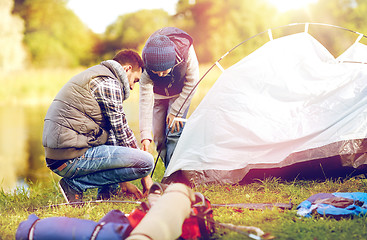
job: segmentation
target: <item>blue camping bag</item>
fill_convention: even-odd
[[[357,192],[337,192],[335,193],[320,193],[313,195],[306,200],[300,203],[297,207],[297,214],[301,216],[310,217],[314,214],[314,215],[318,215],[338,218],[342,217],[357,216],[362,216],[367,214],[367,193]]]
[[[47,240],[51,239],[55,240],[74,239],[82,240],[86,239],[99,240],[105,239],[114,240],[119,240],[124,239],[129,235],[132,230],[132,228],[125,214],[118,210],[113,210],[108,213],[98,222],[88,220],[64,217],[52,217],[43,219],[39,219],[36,215],[31,214],[26,221],[21,222],[18,227],[16,234],[16,240],[24,240],[28,239],[41,240]]]

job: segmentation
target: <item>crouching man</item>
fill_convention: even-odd
[[[147,152],[138,149],[138,145],[134,135],[127,122],[123,108],[123,101],[129,97],[130,90],[134,89],[134,84],[139,81],[143,68],[143,62],[139,54],[131,50],[122,50],[111,60],[107,60],[80,73],[69,80],[62,88],[56,96],[49,108],[44,121],[43,142],[47,166],[62,178],[58,184],[67,202],[75,202],[82,201],[84,191],[90,188],[98,188],[98,199],[107,199],[118,192],[119,183],[122,190],[133,194],[140,199],[149,189],[153,183],[149,175],[153,167],[154,163],[152,155]],[[143,192],[129,181],[140,178],[143,188]]]

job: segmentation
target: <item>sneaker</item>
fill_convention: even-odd
[[[76,202],[83,202],[82,197],[83,199],[83,193],[75,190],[63,179],[61,179],[58,184],[61,191],[67,203]]]

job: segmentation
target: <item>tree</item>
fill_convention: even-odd
[[[0,22],[0,45],[2,46],[2,50],[0,52],[0,70],[6,71],[11,70],[18,69],[22,67],[25,61],[26,53],[22,43],[23,39],[23,35],[24,23],[22,19],[18,17],[11,14],[13,6],[13,0],[1,0],[0,5],[0,15],[2,16],[2,20]]]
[[[363,0],[318,0],[318,2],[314,3],[307,9],[302,9],[290,11],[286,13],[288,22],[314,22],[334,25],[360,32],[366,32],[367,28],[365,24],[367,17],[367,2]],[[341,30],[336,28],[319,26],[311,26],[309,30],[312,36],[316,38],[320,42],[328,49],[330,53],[337,57],[355,42],[357,35],[350,32]]]
[[[177,8],[178,13],[176,17],[182,19],[180,26],[193,36],[195,46],[200,63],[211,62],[217,59],[233,47],[242,41],[268,28],[273,24],[276,13],[275,9],[270,6],[267,2],[262,0],[258,1],[245,0],[241,1],[233,0],[222,1],[208,0],[197,0],[195,4],[190,4],[189,0],[179,0]],[[246,46],[246,53],[250,52],[260,46],[255,41]],[[235,54],[230,57],[239,58]],[[244,56],[243,52],[241,55]]]
[[[87,65],[93,56],[94,36],[91,30],[87,28],[73,12],[66,7],[66,1],[62,0],[16,0],[15,5],[14,12],[20,15],[25,20],[25,43],[30,54],[32,63],[36,66],[41,67],[73,67],[81,65]]]
[[[345,23],[347,27],[367,35],[367,24],[366,26],[367,18],[367,2],[364,0],[355,0],[354,3],[351,3],[352,7],[351,15],[348,18],[349,22]]]
[[[163,10],[158,9],[156,10],[143,10],[132,13],[126,14],[119,17],[116,22],[107,27],[104,37],[103,44],[104,42],[104,48],[99,50],[104,54],[105,58],[112,57],[119,50],[123,48],[127,48],[134,49],[138,51],[141,51],[145,43],[148,38],[154,31],[166,26],[169,26],[171,22],[168,13]]]
[[[365,23],[367,19],[367,1],[363,0],[320,0],[306,8],[289,11],[285,13],[280,13],[265,0],[254,1],[248,0],[227,0],[223,1],[207,0],[179,0],[177,6],[177,14],[174,18],[174,24],[187,31],[194,39],[194,43],[199,60],[202,63],[215,61],[228,50],[242,41],[268,29],[292,23],[307,22],[318,22],[335,25],[366,33],[367,27]],[[309,30],[311,34],[325,46],[334,56],[338,56],[348,48],[356,40],[356,35],[349,32],[338,29],[328,27],[312,26]],[[266,33],[246,43],[224,59],[231,59],[229,62],[233,63],[240,58],[245,56],[266,42],[269,38]],[[290,28],[281,28],[273,31],[274,37],[282,36],[293,33],[303,31],[302,27],[294,27]],[[363,38],[362,42],[367,43],[367,39]]]

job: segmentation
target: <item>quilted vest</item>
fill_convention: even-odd
[[[51,104],[48,110],[44,120],[43,141],[43,145],[45,149],[45,157],[50,159],[59,160],[73,159],[82,155],[88,148],[104,144],[108,138],[108,126],[103,116],[100,108],[97,102],[89,90],[89,83],[91,79],[100,76],[104,76],[112,78],[117,78],[108,68],[102,65],[96,65],[80,73],[69,80],[61,89]]]

